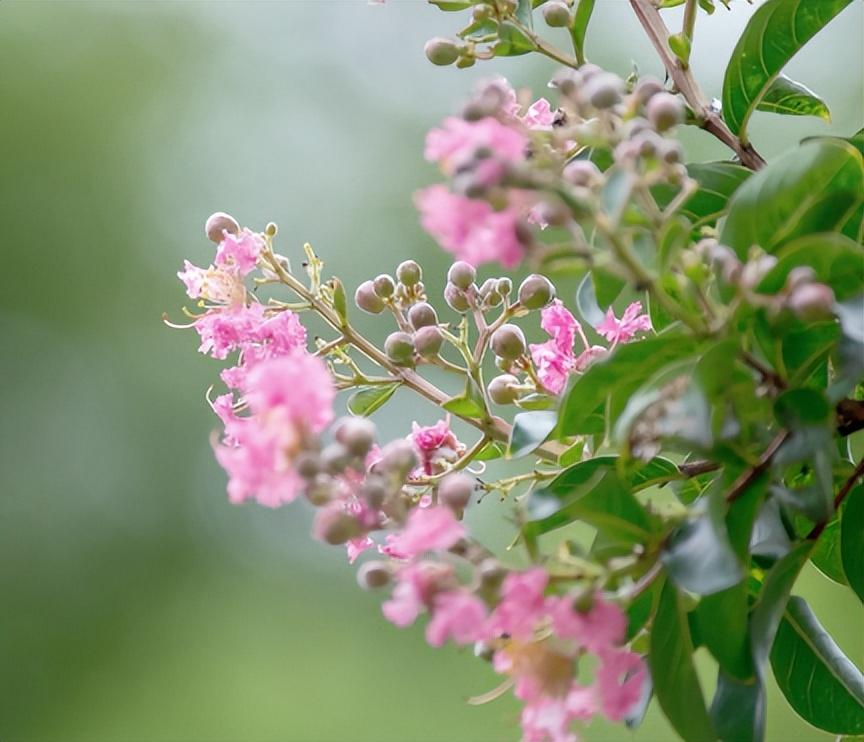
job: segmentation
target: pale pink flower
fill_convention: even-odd
[[[559,299],[555,300],[541,311],[541,328],[547,332],[553,339],[557,347],[563,352],[572,352],[577,333],[581,333],[581,326],[571,312],[567,310]]]
[[[348,559],[350,564],[353,564],[360,555],[367,550],[374,547],[375,545],[374,541],[368,536],[363,536],[349,540],[346,544]]]
[[[548,131],[552,129],[554,118],[554,113],[548,100],[544,98],[540,98],[530,106],[524,116],[521,117],[522,122],[529,128],[533,130],[544,131]]]
[[[432,617],[426,629],[426,639],[431,646],[440,647],[450,638],[458,645],[470,644],[480,639],[486,617],[486,610],[484,602],[466,590],[456,590],[437,593],[433,602]]]
[[[576,365],[572,352],[568,353],[561,350],[554,339],[541,344],[530,344],[531,356],[539,379],[545,389],[556,395],[561,393],[566,386],[569,375]]]
[[[236,307],[209,311],[195,320],[194,326],[202,341],[198,352],[207,353],[217,359],[225,359],[230,353],[255,340],[257,330],[263,320],[264,312],[263,307],[256,302],[248,306],[243,305]]]
[[[645,680],[645,669],[643,661],[637,654],[625,649],[608,649],[600,654],[600,664],[596,674],[597,689],[601,700],[603,715],[612,721],[619,721],[627,716],[641,697],[643,684]]]
[[[626,615],[618,606],[595,595],[590,609],[583,613],[573,607],[573,598],[569,596],[550,598],[548,604],[555,634],[560,638],[573,640],[583,647],[595,653],[599,653],[620,644],[624,640],[627,623]]]
[[[501,599],[488,620],[486,630],[489,637],[496,637],[505,634],[520,639],[530,639],[533,635],[537,622],[544,617],[546,610],[544,592],[548,579],[547,573],[541,568],[536,568],[523,572],[511,572],[504,580],[501,590]]]
[[[186,286],[187,294],[191,299],[204,299],[214,303],[228,305],[235,305],[244,304],[246,291],[241,279],[233,273],[211,266],[206,269],[199,268],[185,259],[184,264],[184,270],[176,274]]]
[[[520,262],[524,255],[524,246],[519,238],[518,231],[519,216],[512,207],[496,212],[488,202],[451,193],[444,185],[434,185],[417,192],[415,201],[420,213],[422,227],[436,239],[443,248],[457,257],[476,266],[490,262],[499,262],[505,267],[512,268]]]
[[[402,567],[395,575],[396,585],[389,600],[382,605],[382,611],[387,620],[401,628],[411,625],[433,600],[434,595],[452,580],[452,567],[431,562],[420,562]]]
[[[571,718],[567,711],[566,700],[561,698],[542,696],[536,700],[526,703],[522,711],[520,720],[523,734],[523,742],[578,742],[579,737],[570,730]]]
[[[386,546],[382,547],[382,552],[399,559],[411,559],[427,551],[449,549],[467,534],[465,526],[457,520],[449,508],[441,507],[415,508],[410,514],[404,528],[400,533],[388,535]]]
[[[243,231],[236,235],[226,231],[223,232],[224,239],[219,243],[214,263],[217,267],[235,273],[240,276],[245,276],[255,268],[260,254],[264,247],[264,242],[261,237],[247,230]]]
[[[421,464],[421,474],[430,475],[434,473],[435,465],[441,461],[449,461],[455,459],[465,448],[450,429],[450,420],[449,416],[431,426],[420,427],[416,422],[412,422],[412,432],[410,438]]]
[[[604,319],[596,328],[597,332],[613,344],[629,342],[639,331],[651,331],[652,325],[649,315],[640,315],[642,307],[641,302],[636,301],[630,304],[624,312],[620,321],[615,316],[613,310],[609,308]]]
[[[451,175],[474,158],[478,150],[482,150],[502,162],[515,162],[524,159],[527,141],[524,134],[492,117],[488,117],[475,121],[467,121],[461,118],[450,117],[445,119],[441,128],[432,129],[427,135],[424,153],[425,158],[430,161],[437,161],[445,173]]]
[[[574,370],[580,372],[584,372],[593,361],[605,355],[609,352],[607,348],[598,345],[594,345],[583,351],[576,359],[574,365]]]

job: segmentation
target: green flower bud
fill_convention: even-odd
[[[357,306],[362,310],[370,314],[379,314],[385,309],[385,305],[375,291],[374,284],[370,279],[360,284],[356,290],[354,299]]]
[[[676,96],[666,92],[660,92],[651,97],[646,107],[646,113],[649,120],[658,131],[664,132],[673,127],[682,121],[684,112],[682,103]]]
[[[346,448],[351,455],[359,457],[365,456],[374,444],[376,433],[376,427],[372,421],[363,417],[344,417],[337,422],[334,435],[335,439]]]
[[[519,382],[518,378],[510,374],[502,374],[492,379],[487,388],[490,398],[495,404],[504,405],[512,404],[520,394],[518,388]]]
[[[395,284],[392,278],[386,274],[381,274],[374,279],[373,283],[375,292],[377,296],[383,299],[391,297],[395,290]]]
[[[332,509],[319,511],[313,529],[314,535],[319,539],[331,545],[340,545],[362,534],[362,528],[356,519],[343,511]]]
[[[392,361],[400,365],[411,365],[414,352],[414,346],[412,336],[404,332],[399,331],[391,334],[386,338],[384,346],[385,352]]]
[[[361,498],[373,509],[380,509],[388,494],[388,489],[384,478],[374,474],[370,474],[365,480],[360,487],[359,493]]]
[[[380,468],[385,472],[396,475],[399,479],[404,479],[418,463],[418,459],[411,442],[406,439],[398,439],[386,445],[382,450],[381,455]]]
[[[500,294],[493,290],[485,298],[485,302],[487,306],[491,307],[495,307],[499,305],[503,302],[503,298]]]
[[[422,270],[418,263],[413,260],[406,260],[399,264],[396,270],[396,274],[397,280],[406,286],[412,286],[418,283],[422,277]]]
[[[543,308],[551,302],[555,297],[555,288],[549,279],[539,274],[531,274],[520,285],[518,294],[520,303],[527,309],[531,310]]]
[[[332,499],[333,493],[333,481],[330,476],[320,473],[315,476],[309,483],[304,491],[304,495],[309,502],[316,507],[320,507],[327,504]]]
[[[504,359],[510,360],[514,360],[522,356],[526,350],[526,343],[524,335],[521,329],[515,325],[508,323],[498,328],[493,334],[490,340],[490,344],[496,355]]]
[[[468,311],[470,307],[467,295],[452,283],[448,283],[444,290],[444,298],[448,305],[455,311],[460,313],[464,313]]]
[[[447,276],[448,282],[452,284],[463,291],[468,289],[473,283],[476,277],[476,269],[470,264],[463,261],[457,261],[451,265]]]
[[[496,291],[497,283],[496,279],[490,278],[482,283],[479,289],[480,295],[485,298],[490,294]]]
[[[463,473],[452,473],[443,478],[438,487],[438,498],[439,502],[454,511],[461,512],[468,504],[475,489],[475,482],[471,477]]]
[[[430,359],[437,356],[443,343],[443,336],[440,330],[437,326],[431,325],[430,326],[422,327],[414,334],[414,344],[418,355],[425,359]]]
[[[683,157],[683,150],[681,146],[677,141],[671,140],[662,140],[661,144],[658,148],[658,154],[663,161],[668,164],[677,164],[681,162]]]
[[[205,233],[211,241],[217,244],[221,243],[224,238],[224,231],[236,235],[240,233],[240,227],[237,221],[231,216],[223,212],[215,212],[206,220],[205,227]]]
[[[551,27],[565,27],[569,25],[571,21],[571,14],[569,6],[560,0],[551,0],[543,5],[542,11],[545,22]]]
[[[410,323],[415,330],[425,327],[437,325],[438,319],[435,309],[429,304],[425,302],[419,302],[410,307],[408,314],[408,319]]]
[[[376,589],[384,587],[388,585],[392,578],[392,570],[387,562],[377,560],[366,562],[361,565],[357,573],[357,581],[359,586],[365,590]]]
[[[511,279],[504,277],[499,278],[496,284],[496,291],[503,297],[509,296],[512,291],[513,285]]]
[[[303,478],[309,480],[313,479],[320,471],[320,462],[317,453],[307,451],[299,454],[294,461],[294,470]]]
[[[424,51],[429,61],[438,66],[447,66],[452,64],[459,59],[460,51],[460,46],[452,40],[440,37],[436,37],[427,41],[424,47]]]

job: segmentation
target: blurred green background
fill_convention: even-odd
[[[452,109],[476,79],[499,71],[540,93],[553,68],[540,59],[496,62],[464,72],[433,68],[421,54],[426,37],[455,32],[459,19],[413,0],[371,6],[364,2],[7,2],[0,3],[0,251],[0,411],[0,740],[284,740],[395,741],[517,739],[515,703],[506,699],[475,709],[463,701],[496,685],[496,676],[467,652],[427,650],[420,627],[399,632],[379,617],[379,596],[360,593],[342,553],[309,541],[309,511],[300,502],[277,511],[230,506],[207,439],[215,423],[203,397],[219,366],[196,353],[195,337],[163,327],[161,312],[177,317],[185,296],[174,274],[184,257],[206,264],[213,250],[201,232],[208,213],[225,209],[255,228],[278,221],[282,250],[294,256],[308,239],[349,287],[409,256],[422,258],[432,291],[442,288],[445,257],[418,228],[410,193],[436,176],[420,157],[424,132]],[[813,132],[853,133],[862,118],[862,3],[854,3],[793,62],[787,71],[827,97],[834,124],[757,115],[753,138],[767,156]],[[587,47],[593,60],[625,74],[634,60],[643,71],[661,72],[623,0],[600,0]],[[846,593],[811,570],[798,586],[848,653],[860,662],[864,646],[861,607]],[[732,11],[699,20],[694,64],[709,93],[717,96],[730,48],[754,8],[734,1]],[[826,739],[798,719],[774,693],[768,735],[773,741]],[[653,709],[638,733],[596,724],[584,734],[587,740],[671,740],[670,730]],[[506,542],[506,507],[490,500],[473,513],[492,541]],[[685,136],[693,160],[723,156],[723,149],[698,131]],[[406,432],[394,404],[378,416],[386,438]],[[417,420],[432,422],[437,411],[417,406]],[[710,663],[704,662],[705,683],[712,686]]]

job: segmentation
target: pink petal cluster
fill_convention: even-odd
[[[641,313],[642,307],[641,302],[636,301],[630,304],[625,310],[620,320],[616,318],[612,308],[608,309],[603,322],[596,327],[597,332],[614,345],[629,342],[639,331],[650,331],[653,327],[649,316]]]
[[[530,639],[538,622],[545,613],[546,607],[544,593],[548,580],[548,574],[540,567],[522,573],[516,572],[510,574],[505,578],[501,591],[501,599],[490,617],[486,628],[489,635],[495,637],[504,635],[525,640]]]
[[[524,258],[524,246],[518,234],[519,217],[515,208],[509,207],[497,212],[487,201],[470,198],[452,193],[444,185],[434,185],[418,192],[415,199],[423,228],[436,239],[443,248],[458,258],[476,266],[491,262],[499,262],[505,267],[512,268]]]
[[[433,129],[427,134],[424,155],[427,160],[438,162],[445,174],[452,175],[473,160],[480,149],[485,159],[493,158],[503,162],[515,162],[524,160],[527,142],[525,135],[514,127],[507,125],[492,117],[488,117],[475,121],[467,121],[461,118],[450,117],[445,120],[440,128]]]
[[[424,427],[419,426],[415,421],[412,425],[412,432],[410,438],[421,464],[420,476],[434,474],[438,464],[454,460],[466,448],[456,437],[450,428],[450,418],[448,416],[433,425]]]
[[[441,506],[424,508],[415,508],[411,513],[403,530],[397,534],[392,534],[388,537],[386,546],[382,547],[382,552],[398,559],[412,559],[428,551],[447,550],[467,534],[465,526],[456,519],[451,509]]]
[[[435,597],[432,617],[427,626],[426,639],[431,646],[438,647],[443,646],[449,638],[457,645],[465,645],[473,643],[480,639],[486,616],[485,603],[468,590],[460,589],[441,593]]]

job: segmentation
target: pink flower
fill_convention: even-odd
[[[368,536],[362,536],[357,538],[349,540],[346,544],[348,559],[350,564],[353,564],[360,555],[367,550],[375,546],[374,541]]]
[[[529,128],[533,130],[543,131],[547,131],[552,129],[554,118],[554,113],[549,102],[544,98],[540,98],[531,105],[524,116],[521,117],[522,122]]]
[[[640,315],[642,307],[641,302],[636,301],[630,304],[624,312],[620,321],[615,316],[613,310],[609,308],[604,319],[596,329],[598,333],[614,344],[629,342],[639,331],[649,331],[653,328],[649,315]]]
[[[464,450],[464,446],[456,437],[449,427],[449,415],[432,426],[421,427],[415,421],[412,426],[411,440],[420,461],[423,474],[430,475],[434,473],[435,465],[439,460],[449,461],[454,459]]]
[[[549,604],[554,632],[560,638],[574,640],[581,646],[595,653],[599,653],[615,647],[624,640],[628,618],[618,606],[602,599],[599,595],[595,595],[590,610],[584,613],[574,609],[572,597],[566,596],[550,599]]]
[[[255,268],[260,254],[264,247],[264,243],[261,237],[245,229],[239,234],[235,235],[225,231],[224,238],[218,247],[214,263],[218,267],[234,273],[239,276],[245,276]]]
[[[570,730],[571,718],[567,710],[566,699],[542,696],[536,700],[528,703],[524,707],[520,718],[523,734],[523,742],[578,742],[578,737]]]
[[[458,645],[470,644],[480,639],[486,615],[484,602],[466,590],[457,590],[438,593],[433,600],[433,614],[426,630],[426,639],[431,646],[440,647],[450,638]]]
[[[612,721],[620,721],[631,711],[642,695],[642,688],[645,678],[645,669],[642,659],[636,654],[625,649],[619,650],[606,650],[600,654],[601,663],[597,671],[597,686],[602,703],[602,713]]]
[[[523,259],[524,247],[517,234],[519,219],[516,211],[511,208],[496,212],[488,202],[454,194],[442,185],[434,185],[418,192],[415,201],[419,210],[423,228],[437,240],[443,248],[457,257],[476,266],[489,262],[499,262],[505,267],[514,267]]]
[[[456,544],[466,533],[465,526],[456,519],[452,511],[445,507],[429,507],[427,508],[415,508],[410,514],[404,529],[399,533],[388,536],[387,545],[382,548],[382,552],[399,559],[411,559],[427,551],[445,550]]]
[[[424,156],[428,161],[437,161],[445,173],[450,175],[470,162],[481,148],[503,162],[513,162],[523,160],[527,142],[525,136],[514,128],[506,125],[494,118],[488,117],[475,121],[467,121],[461,118],[451,117],[444,120],[442,127],[430,131],[427,135]]]
[[[609,352],[607,348],[597,345],[588,348],[581,353],[575,360],[574,369],[580,373],[586,370],[589,365],[596,359],[603,356]]]
[[[210,311],[200,317],[194,322],[194,326],[202,341],[198,352],[207,353],[217,359],[225,359],[230,353],[255,340],[257,330],[263,320],[264,312],[263,307],[256,302],[248,307],[244,305],[234,308],[219,309]]]
[[[411,625],[417,617],[432,601],[435,593],[452,580],[452,568],[431,562],[422,562],[406,565],[395,574],[396,584],[390,599],[382,605],[382,611],[387,620],[401,628]]]
[[[545,389],[556,395],[561,393],[565,387],[570,373],[575,368],[575,361],[572,352],[568,353],[561,350],[555,340],[550,340],[542,344],[530,344],[531,355],[539,379]]]
[[[547,332],[553,339],[557,347],[563,352],[572,352],[577,332],[581,334],[581,325],[563,304],[560,300],[556,299],[541,311],[541,328]]]
[[[537,622],[544,617],[546,611],[544,592],[548,579],[547,573],[541,568],[536,568],[523,572],[515,572],[508,574],[502,585],[500,601],[487,622],[487,636],[496,637],[506,634],[512,637],[526,640],[532,638]]]
[[[184,270],[176,274],[186,286],[187,294],[192,299],[202,299],[219,304],[230,305],[244,304],[246,293],[245,288],[239,277],[230,272],[215,268],[211,266],[206,270],[196,266],[185,259],[184,264]]]

